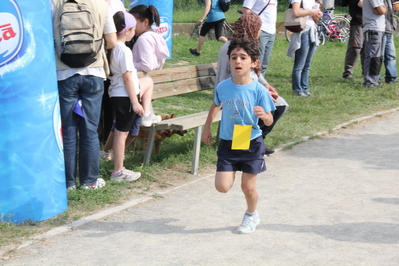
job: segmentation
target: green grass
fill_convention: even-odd
[[[198,21],[202,17],[204,9],[204,6],[198,5],[194,3],[190,5],[183,5],[175,7],[173,17],[173,23],[193,23]],[[236,11],[242,9],[242,4],[232,4],[226,13],[225,11],[226,21],[230,23],[234,23],[241,15]],[[284,21],[284,17],[283,15],[285,11],[288,7],[289,3],[279,2],[278,9],[277,17],[277,21]],[[337,14],[344,14],[348,13],[348,9],[346,7],[342,7],[336,6],[334,13]],[[194,5],[197,8],[193,8]]]
[[[347,43],[329,42],[317,49],[312,64],[310,75],[310,90],[314,96],[307,98],[300,98],[291,95],[291,74],[293,63],[285,54],[289,43],[282,37],[279,37],[275,44],[272,54],[269,68],[267,72],[267,79],[287,101],[290,105],[288,112],[277,124],[265,141],[268,146],[273,147],[292,142],[301,142],[301,137],[313,135],[318,132],[329,131],[337,125],[379,111],[391,109],[399,106],[399,91],[396,84],[388,85],[377,89],[365,88],[361,86],[362,79],[360,65],[355,67],[354,82],[345,81],[341,77],[343,69],[343,64]],[[165,188],[190,178],[189,172],[191,165],[192,150],[194,131],[190,130],[184,137],[176,135],[163,141],[160,154],[152,156],[152,164],[148,167],[141,167],[143,152],[139,147],[132,153],[129,149],[126,154],[125,166],[130,169],[143,172],[143,177],[136,182],[126,183],[110,182],[109,177],[113,166],[113,162],[101,162],[101,175],[107,182],[107,186],[97,191],[88,191],[82,190],[68,191],[69,208],[66,212],[52,219],[42,222],[29,222],[19,225],[15,225],[0,221],[0,247],[20,242],[30,236],[81,218],[99,210],[122,202],[132,198],[148,195],[158,198],[157,190]],[[212,90],[154,100],[153,105],[158,115],[175,113],[180,116],[207,110],[211,104]],[[176,36],[173,40],[173,48],[172,59],[168,60],[165,66],[169,68],[184,65],[192,65],[216,62],[218,52],[222,44],[215,41],[206,41],[200,57],[194,57],[188,52],[188,48],[195,47],[197,40]],[[201,145],[201,153],[199,171],[203,173],[212,172],[216,159],[216,143],[212,146]],[[213,124],[213,133],[217,132],[216,124]]]

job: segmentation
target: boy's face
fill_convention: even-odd
[[[235,48],[235,49],[231,51],[229,60],[230,68],[233,74],[233,76],[243,76],[250,73],[251,69],[256,67],[256,61],[252,62],[251,58],[244,49],[240,48]]]

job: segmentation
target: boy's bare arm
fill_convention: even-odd
[[[209,111],[206,122],[205,121],[204,129],[201,136],[202,141],[207,145],[211,145],[212,143],[212,135],[211,130],[210,128],[213,120],[220,110],[221,109],[221,105],[217,106],[214,101],[212,104]]]
[[[263,120],[263,121],[266,126],[270,126],[273,122],[273,116],[271,112],[266,113],[262,107],[260,106],[255,106],[253,112],[254,110],[255,116],[256,114],[258,118]]]

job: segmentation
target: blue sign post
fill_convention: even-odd
[[[130,8],[139,5],[144,5],[148,6],[151,5],[155,6],[159,13],[161,22],[159,28],[154,24],[152,27],[157,33],[162,35],[168,46],[170,56],[167,58],[170,59],[172,55],[172,48],[173,26],[173,0],[159,1],[161,0],[130,0]]]
[[[0,222],[7,222],[20,223],[28,220],[35,221],[45,220],[64,212],[67,208],[67,201],[60,115],[58,97],[53,37],[49,1],[45,0],[28,1],[24,0],[0,0],[0,125]]]

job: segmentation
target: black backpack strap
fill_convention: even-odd
[[[258,15],[259,17],[268,6],[271,0],[269,0],[265,7],[258,13]]]

